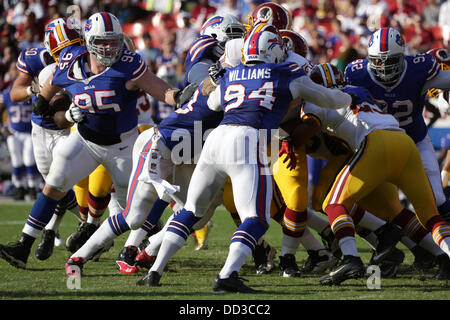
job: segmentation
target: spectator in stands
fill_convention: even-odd
[[[218,15],[230,14],[234,16],[240,21],[242,21],[244,17],[244,11],[241,4],[236,0],[225,0],[224,5],[219,7],[216,12],[215,14]]]
[[[159,70],[159,69],[162,65],[166,65],[167,67],[173,69],[174,71],[177,63],[178,63],[178,59],[179,59],[177,54],[175,51],[175,41],[174,37],[171,37],[164,40],[161,47],[161,53],[156,59],[156,69]]]
[[[426,0],[427,4],[423,11],[422,10],[423,21],[423,25],[425,28],[432,27],[438,25],[439,17],[439,6],[440,0]]]
[[[138,49],[137,51],[144,56],[147,60],[147,62],[152,71],[152,72],[156,73],[156,61],[157,57],[162,53],[159,49],[152,46],[152,39],[150,34],[148,33],[144,33],[142,38],[144,43],[143,49]]]
[[[210,5],[208,0],[199,0],[197,5],[191,10],[191,16],[194,21],[194,27],[198,30],[208,18],[209,17],[215,14],[216,10],[216,8]]]
[[[180,26],[176,33],[176,41],[175,50],[178,55],[183,55],[189,48],[198,36],[199,34],[197,30],[191,23],[191,13],[183,11],[179,14],[180,20]]]
[[[448,0],[441,4],[439,14],[439,25],[442,29],[443,42],[444,46],[448,48],[450,43],[450,0]]]

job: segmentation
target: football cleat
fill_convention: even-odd
[[[340,258],[342,255],[342,253],[337,240],[336,239],[333,232],[332,231],[330,226],[328,226],[323,230],[319,234],[322,240],[322,242],[326,249],[330,250],[332,253],[336,258]]]
[[[65,266],[65,273],[67,277],[74,276],[74,277],[78,277],[82,275],[82,271],[84,263],[84,259],[81,257],[75,257],[73,258],[71,257],[66,261]]]
[[[284,277],[301,277],[301,272],[296,262],[296,257],[292,254],[285,254],[284,256],[280,256],[279,259],[279,274]]]
[[[19,268],[25,269],[28,257],[30,253],[30,248],[26,247],[20,238],[18,242],[8,245],[0,245],[0,258],[5,260],[14,267]]]
[[[24,187],[20,187],[16,189],[14,193],[13,198],[16,201],[21,201],[25,200],[25,197],[26,191]]]
[[[374,232],[378,239],[378,243],[375,254],[372,257],[372,264],[378,265],[379,264],[390,255],[391,251],[394,251],[395,246],[400,239],[403,235],[402,229],[397,225],[391,223],[387,223],[376,230]]]
[[[380,267],[381,275],[382,278],[393,278],[396,276],[398,269],[399,265],[404,261],[405,255],[403,251],[394,247],[392,251],[391,251],[386,255],[384,260],[379,264],[377,265]],[[369,263],[369,265],[374,265],[373,261],[373,257],[375,254],[375,250]]]
[[[344,281],[348,279],[356,279],[361,277],[365,275],[365,270],[364,265],[360,257],[357,257],[349,255],[344,255],[344,258],[341,264],[332,270],[329,274],[322,277],[319,280],[322,285],[338,285]]]
[[[141,250],[136,257],[135,262],[136,262],[136,266],[143,268],[150,269],[156,259],[156,256],[151,256],[146,253],[145,250]]]
[[[144,277],[136,282],[136,285],[141,286],[149,286],[147,287],[161,286],[161,284],[159,283],[161,276],[158,272],[154,271],[149,271]]]
[[[138,248],[135,246],[127,246],[129,247],[124,247],[120,253],[116,261],[116,265],[119,271],[123,274],[127,274],[138,273],[139,271],[138,267],[136,266],[136,262],[135,260],[138,253]]]
[[[84,222],[82,223],[81,223],[77,231],[69,236],[66,241],[66,247],[70,252],[74,253],[86,243],[86,242],[98,228],[99,227],[95,225],[90,223]]]
[[[45,260],[49,258],[52,255],[54,246],[55,244],[55,240],[56,234],[54,230],[44,230],[41,241],[37,247],[35,253],[36,258],[40,260]]]
[[[448,254],[442,254],[436,257],[436,259],[437,263],[439,267],[437,272],[436,273],[433,278],[439,280],[450,280],[450,258],[446,255]]]
[[[272,272],[274,268],[274,259],[276,255],[276,248],[271,247],[264,239],[261,244],[257,245],[256,246],[253,252],[253,257],[255,265],[256,273],[259,274],[267,274]]]
[[[245,285],[242,281],[249,281],[239,277],[237,271],[233,271],[228,278],[220,279],[218,274],[215,279],[213,285],[213,290],[216,291],[236,292],[243,293],[258,293],[259,291],[253,289]]]
[[[307,250],[308,258],[305,263],[301,271],[304,273],[322,273],[326,271],[326,270],[335,266],[338,260],[329,250],[325,249],[319,250]]]
[[[436,264],[436,257],[426,250],[417,244],[416,246],[411,249],[411,253],[412,252],[414,256],[413,269],[419,272],[424,272],[433,268]]]

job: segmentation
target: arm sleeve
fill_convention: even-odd
[[[209,74],[208,70],[211,65],[214,61],[207,59],[199,62],[194,65],[189,71],[188,75],[188,79],[189,83],[195,83],[199,85],[201,84],[201,83]]]
[[[300,96],[305,100],[315,104],[321,107],[331,109],[337,109],[349,106],[351,104],[352,98],[347,94],[343,92],[338,89],[329,89],[323,86],[317,84],[313,82],[310,78],[306,76],[301,77],[297,78],[291,82],[289,87],[291,91],[292,95],[294,99]]]
[[[446,90],[450,89],[450,71],[445,71],[441,70],[436,76],[426,82],[425,83],[422,92],[424,92],[429,89],[433,88]]]
[[[221,106],[221,95],[220,84],[209,96],[207,102],[209,109],[212,109],[210,110],[218,112],[222,111]]]

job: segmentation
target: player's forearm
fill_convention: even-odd
[[[435,88],[438,89],[442,89],[446,90],[450,89],[450,71],[447,71],[441,70],[435,77],[427,81],[424,86],[423,89],[424,92],[429,89]]]
[[[29,90],[26,89],[30,86],[28,85],[30,84],[18,83],[15,82],[10,92],[10,97],[12,102],[18,103],[19,102],[23,102],[31,98],[33,94],[29,95]]]
[[[324,108],[333,109],[337,109],[349,106],[351,104],[352,100],[351,96],[337,89],[329,89],[323,86],[319,85],[315,83],[308,77],[304,76],[304,77],[299,78],[292,82],[290,88],[294,99],[300,96],[305,100]]]

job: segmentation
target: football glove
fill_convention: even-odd
[[[278,157],[280,157],[284,154],[286,154],[286,156],[282,163],[284,163],[288,162],[286,167],[291,171],[295,169],[297,161],[293,146],[290,138],[286,138],[282,140],[281,141],[281,146],[280,150],[278,154]]]
[[[184,89],[176,91],[174,94],[174,99],[176,104],[176,108],[180,108],[181,107],[188,101],[189,101],[192,96],[197,88],[198,88],[198,84],[194,83],[190,83],[192,84],[187,85]]]
[[[216,87],[218,86],[220,82],[219,79],[226,71],[222,66],[219,60],[209,67],[208,72],[209,72],[209,76],[212,82]]]
[[[27,87],[27,93],[29,97],[31,97],[37,95],[39,92],[40,94],[40,88],[39,84],[34,81],[32,81],[31,85]]]
[[[42,95],[38,94],[36,100],[33,102],[32,107],[32,112],[38,115],[40,115],[46,117],[50,117],[54,115],[55,113],[55,109],[49,103]]]
[[[73,103],[72,103],[69,108],[65,113],[65,117],[67,120],[68,121],[72,123],[78,123],[84,120],[85,118],[85,116],[81,109]]]

